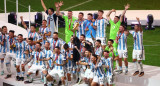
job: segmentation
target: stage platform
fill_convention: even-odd
[[[151,66],[147,65],[144,65],[144,67],[145,75],[143,77],[133,76],[132,75],[134,72],[134,67],[133,63],[129,63],[129,71],[128,75],[124,75],[124,71],[122,74],[118,75],[115,76],[115,86],[159,86],[160,84],[160,67]],[[15,68],[12,64],[12,78],[8,79],[4,79],[4,78],[6,74],[6,70],[5,69],[5,74],[2,76],[0,76],[0,86],[3,86],[4,83],[10,84],[12,86],[12,85],[15,86],[43,86],[43,84],[40,79],[40,76],[34,76],[33,75],[34,79],[33,83],[29,84],[24,84],[24,82],[22,81],[16,81],[15,78],[16,76],[15,75],[16,73]],[[75,84],[76,81],[72,79],[72,84],[68,86],[86,86],[83,81],[81,84]],[[28,70],[26,66],[26,72],[27,74],[27,70]],[[26,81],[26,76],[25,79]]]

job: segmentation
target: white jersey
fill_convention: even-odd
[[[53,60],[58,64],[62,64],[64,60],[65,62],[66,58],[61,54],[57,55],[59,54],[54,54],[53,56]],[[64,68],[65,67],[61,66],[54,65],[54,69],[59,70],[64,70]]]
[[[96,35],[96,37],[101,37],[102,38],[106,37],[106,30],[107,24],[107,20],[103,18],[104,19],[97,19],[95,22],[95,26],[97,26]]]
[[[84,21],[79,21],[77,20],[75,21],[73,26],[76,25],[74,24],[78,22],[79,24],[78,29],[76,33],[76,35],[79,39],[81,35],[84,34],[85,36],[85,32]]]
[[[43,51],[45,55],[45,58],[51,58],[53,57],[53,52],[50,50],[48,50],[44,49]],[[50,68],[53,61],[52,60],[52,59],[51,59],[48,61]]]
[[[0,45],[0,52],[2,53],[6,53],[7,45],[7,39],[6,41],[7,35],[5,33],[4,36],[1,32],[0,37],[0,42],[3,42],[3,45]]]
[[[132,35],[134,39],[134,46],[133,50],[143,50],[143,32],[137,31],[139,32],[131,31],[130,32]]]
[[[16,37],[12,38],[9,38],[9,36],[7,36],[7,52],[12,53],[16,53],[16,49],[15,46],[12,50],[10,47],[10,44],[11,46],[13,42],[15,44],[17,42]]]
[[[124,33],[119,33],[118,35],[117,33],[118,43],[118,49],[116,50],[127,50],[127,35]]]
[[[41,59],[45,58],[45,56],[43,52],[42,51],[38,52],[37,51],[33,51],[32,54],[34,62],[32,63],[35,65],[44,65],[44,61],[38,61]]]
[[[15,43],[16,47],[16,58],[21,59],[25,59],[26,54],[25,56],[24,51],[27,50],[27,45],[26,41],[21,41],[23,42],[17,42]]]
[[[52,38],[47,40],[50,42],[50,49],[53,51],[54,50],[56,46],[61,47],[61,42],[58,38],[58,40],[56,40]]]

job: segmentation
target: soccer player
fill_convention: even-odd
[[[47,78],[47,79],[49,86],[52,84],[53,79],[56,79],[56,75],[57,73],[62,82],[63,86],[65,85],[64,72],[64,66],[66,62],[66,58],[60,53],[60,47],[56,46],[58,47],[55,47],[55,55],[54,53],[53,58],[51,58],[53,61],[54,66],[52,70],[48,73]]]
[[[96,36],[96,28],[93,27],[95,23],[91,21],[93,20],[93,15],[90,13],[88,13],[88,17],[87,20],[84,21],[85,30],[86,34],[85,37],[86,35],[86,40],[87,40],[93,44],[94,44],[93,39],[92,41],[92,36],[93,36],[95,40]],[[92,35],[91,37],[91,33],[92,31]],[[92,26],[92,24],[93,24],[93,25]]]
[[[65,44],[63,45],[65,52],[66,63],[67,69],[67,77],[68,83],[66,84],[70,85],[71,83],[71,76],[73,69],[73,60],[72,62],[73,58],[73,50],[70,50],[68,44]]]
[[[139,18],[136,18],[139,24],[134,26],[134,31],[130,31],[130,32],[132,35],[134,39],[134,44],[132,56],[135,67],[135,73],[132,75],[135,76],[139,74],[139,77],[143,76],[144,74],[142,60],[144,60],[144,56],[143,53],[144,55],[143,49],[144,51],[143,42],[143,30],[142,30]],[[137,64],[137,60],[138,62],[138,64],[140,68],[140,72],[138,69]]]
[[[102,58],[101,59],[103,64],[103,68],[104,67],[106,71],[105,76],[106,78],[105,79],[107,86],[112,86],[113,84],[113,61],[112,57],[109,56],[109,51],[105,50],[103,53],[104,57]]]
[[[116,12],[115,8],[114,10],[113,8],[112,10],[108,12],[107,16],[107,20],[108,20],[111,26],[110,27],[110,32],[109,39],[115,40],[116,38],[117,32],[119,31],[119,27],[120,27],[122,20],[123,22],[123,17],[130,6],[128,3],[126,6],[125,4],[125,9],[122,14],[120,18],[118,17],[120,16],[116,16],[115,15],[114,20],[115,21],[111,20],[110,15],[112,12]],[[117,48],[117,45],[115,41],[113,45],[114,46]]]
[[[68,42],[69,47],[72,51],[74,47],[73,41],[74,39],[73,34],[70,39],[70,42]]]
[[[39,33],[42,37],[42,45],[44,45],[47,39],[51,36],[51,32],[50,28],[47,27],[46,24],[47,26],[47,22],[48,21],[44,20],[42,21],[42,25],[39,29]]]
[[[105,78],[105,73],[101,62],[98,62],[98,56],[94,54],[93,54],[91,59],[91,63],[90,64],[92,69],[90,69],[94,72],[94,76],[93,80],[91,84],[91,86],[98,86],[96,85],[100,86],[104,86],[105,82],[104,84]]]
[[[46,79],[47,72],[45,68],[45,61],[44,63],[43,58],[45,58],[45,56],[43,52],[42,53],[41,48],[42,44],[39,42],[37,42],[36,45],[36,47],[34,51],[32,52],[32,56],[28,59],[27,60],[23,65],[24,66],[28,64],[32,59],[34,60],[33,64],[29,69],[27,73],[27,78],[29,79],[23,82],[26,84],[34,82],[33,81],[32,77],[31,77],[33,73],[36,73],[36,71],[39,71],[43,73],[44,75],[44,79]],[[46,86],[48,85],[43,85]]]
[[[6,52],[6,46],[7,48],[6,42],[7,44],[6,38],[7,32],[7,28],[8,27],[4,26],[2,27],[2,31],[0,35],[0,45],[1,43],[0,48],[0,53],[1,67],[1,75],[4,75],[4,60]]]
[[[104,11],[102,10],[98,10],[98,17],[95,22],[95,25],[97,29],[96,32],[96,40],[99,40],[97,39],[101,40],[101,42],[103,50],[105,49],[106,45],[106,34],[107,20],[104,18],[103,17]]]
[[[20,17],[23,27],[28,31],[28,38],[33,38],[34,43],[38,42],[42,42],[40,35],[36,32],[36,26],[33,24],[32,24],[30,29],[28,29],[28,28],[24,21],[23,20],[23,16]],[[28,42],[28,39],[27,40]]]
[[[66,16],[60,13],[59,9],[57,12],[57,15],[60,15],[65,21],[65,40],[67,44],[70,40],[70,38],[73,34],[73,30],[72,32],[73,28],[73,25],[75,21],[76,19],[77,21],[77,18],[72,16],[73,14],[74,13],[70,10],[68,11],[68,15]],[[56,7],[60,8],[61,5],[62,7],[63,3],[59,3],[58,7],[57,5]]]
[[[119,29],[119,32],[117,34],[117,38],[116,38],[118,42],[118,47],[117,51],[118,49],[119,61],[119,67],[121,72],[122,70],[122,58],[124,58],[125,68],[125,76],[128,72],[128,64],[127,57],[128,59],[127,45],[127,37],[129,34],[129,33],[126,29],[125,31],[125,26],[121,25]]]
[[[83,65],[87,66],[87,70],[86,68],[84,76],[83,80],[84,80],[86,84],[91,85],[91,83],[93,79],[93,74],[94,76],[93,71],[90,70],[93,68],[91,68],[89,64],[90,64],[91,60],[91,50],[86,50],[85,53],[85,57],[81,60],[78,62],[77,61],[77,65]]]
[[[84,21],[83,15],[84,17],[84,15],[81,11],[78,16],[78,20],[75,21],[73,27],[76,23],[80,23],[79,24],[77,27],[76,29],[75,27],[76,31],[76,35],[80,40],[80,36],[83,34],[85,34]]]
[[[26,60],[26,55],[24,53],[26,50],[26,45],[27,45],[26,41],[23,41],[23,36],[24,35],[20,34],[18,36],[18,42],[16,42],[15,46],[16,44],[16,52],[17,50],[16,55],[16,72],[17,70],[16,78],[17,81],[23,80],[22,81],[24,80],[25,68],[23,65]],[[22,72],[21,74],[20,68],[21,66]]]
[[[41,4],[46,14],[48,15],[47,20],[47,26],[51,31],[51,37],[52,37],[54,32],[58,32],[56,30],[56,21],[57,13],[58,12],[54,13],[54,9],[53,8],[49,8],[48,11],[45,5],[43,0],[41,0]],[[55,2],[56,10],[57,12],[59,8],[60,10],[59,6],[60,8],[63,4],[63,2],[58,3],[60,4],[56,3]]]
[[[103,48],[102,50],[101,44],[101,40],[97,39],[99,40],[96,40],[95,45],[95,54],[99,56],[100,58],[102,56]]]
[[[28,41],[27,47],[25,52],[24,52],[28,57],[29,58],[30,58],[32,54],[32,50],[33,52],[35,48],[35,44],[33,42],[33,38],[29,38]],[[32,65],[33,64],[33,60],[32,60],[28,63],[28,67],[29,69]]]
[[[54,32],[53,34],[53,38],[47,40],[50,42],[50,48],[53,52],[54,54],[55,52],[55,47],[57,46],[61,47],[62,43],[61,42],[58,38],[58,32]]]
[[[6,40],[7,42],[7,50],[5,62],[6,62],[7,76],[4,78],[6,79],[11,77],[11,60],[14,61],[15,64],[16,58],[16,51],[15,44],[17,40],[16,41],[16,37],[14,37],[14,32],[15,31],[11,30],[10,29],[9,34],[6,39],[8,40]]]

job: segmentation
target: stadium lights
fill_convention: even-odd
[[[154,18],[152,14],[148,14],[147,19],[147,25],[145,29],[147,30],[151,30],[155,29],[152,25],[154,21]]]

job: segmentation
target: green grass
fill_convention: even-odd
[[[144,30],[143,37],[143,39],[145,51],[145,56],[146,60],[142,62],[147,65],[158,66],[160,67],[160,53],[159,55],[160,49],[159,49],[160,47],[160,37],[159,39],[160,33],[160,27],[156,27],[156,29],[154,30]],[[133,44],[133,38],[131,34],[128,36],[127,42],[128,50],[128,61],[131,62],[132,62],[132,58]],[[59,28],[59,34],[60,32],[59,37],[62,38],[64,40],[65,37],[64,34],[60,34],[63,33],[64,33],[64,28]],[[109,35],[109,26],[107,26],[107,32],[106,30],[107,36],[108,39]],[[159,46],[145,46],[146,45],[159,45]],[[127,28],[130,29],[130,26]]]
[[[124,9],[124,4],[129,3],[131,6],[130,10],[159,10],[160,8],[159,4],[159,0],[93,0],[89,2],[84,4],[71,9],[69,10],[96,10],[100,9],[105,10],[109,10],[114,8],[115,9],[120,10]],[[41,11],[39,12],[43,11],[43,8],[42,8],[40,0],[19,0],[19,10],[20,12],[24,12],[28,11],[28,5],[31,5],[31,8],[35,10],[31,10],[33,11]],[[88,0],[62,0],[63,1],[64,1],[64,4],[61,8],[61,10],[63,10],[71,6],[81,3],[85,1],[86,1]],[[15,12],[16,10],[16,4],[12,2],[16,2],[16,0],[7,0],[7,11],[10,12]],[[47,8],[52,7],[54,7],[55,9],[54,4],[55,2],[60,1],[60,0],[44,0],[45,5],[46,3]],[[4,9],[4,0],[1,0],[0,5],[0,12],[5,12],[3,11]],[[24,7],[20,5],[20,4],[24,5]]]

